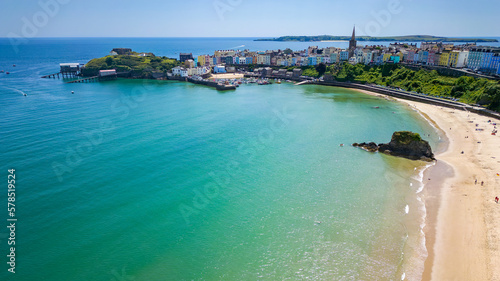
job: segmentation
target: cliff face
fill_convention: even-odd
[[[395,156],[402,157],[414,160],[418,160],[429,161],[435,160],[432,150],[428,142],[422,139],[419,134],[407,131],[402,131],[398,132],[395,132],[392,137],[390,142],[386,144],[365,143],[354,143],[353,146],[360,147],[368,151],[374,152],[377,151],[387,154]]]

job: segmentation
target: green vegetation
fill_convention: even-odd
[[[302,75],[305,76],[317,78],[321,77],[326,72],[328,68],[327,67],[324,63],[321,63],[315,66],[290,66],[285,68],[288,71],[293,71],[293,69],[301,69],[302,71]],[[279,68],[277,65],[276,69],[281,69],[284,67],[279,66]]]
[[[421,137],[418,133],[414,133],[410,131],[398,131],[393,134],[392,139],[391,141],[395,141],[402,144],[408,144],[413,141],[415,141],[419,142],[423,139]]]
[[[118,55],[114,56],[108,56],[90,60],[85,66],[82,72],[84,76],[94,76],[98,75],[99,70],[111,69],[115,69],[119,72],[132,72],[135,77],[147,78],[151,78],[152,72],[165,72],[172,69],[174,67],[180,65],[179,61],[175,59],[164,57],[144,57],[133,55]]]
[[[458,38],[444,37],[425,35],[411,35],[409,36],[403,36],[381,37],[360,36],[356,37],[356,40],[361,41],[388,41],[411,42],[499,42],[495,39],[475,38]],[[351,36],[343,36],[321,35],[316,36],[284,36],[276,38],[257,39],[254,41],[288,41],[309,42],[322,41],[343,40],[347,41],[351,39]]]
[[[361,64],[352,65],[347,63],[342,64],[337,64],[328,66],[326,74],[330,74],[336,81],[348,81],[366,84],[375,84],[386,86],[401,88],[405,90],[436,96],[456,98],[465,103],[483,105],[492,110],[500,111],[500,81],[498,81],[482,78],[475,78],[467,76],[463,76],[458,78],[441,75],[435,70],[430,71],[423,69],[416,71],[397,64],[387,64],[376,66],[369,66]]]
[[[319,73],[318,72],[315,68],[314,66],[309,66],[307,67],[302,67],[302,74],[303,76],[316,77],[316,78],[319,77]]]
[[[315,68],[315,69],[318,73],[318,76],[324,76],[322,75],[326,72],[327,68],[325,64],[323,63],[318,64]]]

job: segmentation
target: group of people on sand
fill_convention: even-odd
[[[484,185],[484,181],[481,181],[480,185],[481,184],[482,187]],[[476,178],[475,181],[475,185],[476,185],[478,181]]]

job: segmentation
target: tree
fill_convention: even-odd
[[[153,57],[155,58],[151,58],[150,62],[153,63],[159,63],[163,60],[162,59],[158,57]]]
[[[106,64],[109,66],[111,66],[113,63],[113,58],[110,56],[108,56],[105,60]]]
[[[319,63],[321,64],[318,64],[315,68],[318,73],[318,76],[322,76],[326,71],[327,69],[325,64],[323,63]]]

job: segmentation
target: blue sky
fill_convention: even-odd
[[[18,36],[25,37],[274,37],[286,35],[350,35],[354,23],[359,35],[383,36],[420,34],[444,36],[500,36],[499,21],[500,1],[482,0],[469,1],[461,0],[360,0],[353,1],[321,0],[302,1],[294,0],[174,0],[124,0],[118,1],[96,0],[0,0],[0,37]]]

